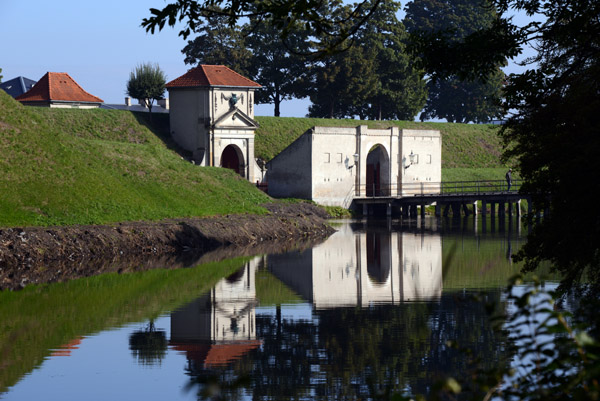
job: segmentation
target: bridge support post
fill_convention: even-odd
[[[503,218],[505,215],[505,206],[504,202],[499,202],[498,209],[498,217]]]
[[[477,202],[476,200],[473,204],[473,214],[476,215],[478,214],[478,207]]]
[[[509,201],[507,204],[508,214],[509,218],[512,219],[513,209],[512,211],[513,204],[514,203]]]
[[[425,204],[421,204],[420,207],[420,215],[423,220],[425,217],[425,212],[426,206]]]
[[[362,212],[363,216],[367,216],[368,214],[368,205],[365,203],[363,203],[363,210]]]
[[[405,204],[406,205],[402,205],[401,210],[402,208],[402,217],[407,218],[409,217],[409,206]]]
[[[417,217],[417,205],[410,205],[410,217]]]
[[[516,213],[517,217],[520,217],[521,215],[521,199],[519,199],[516,203]]]
[[[490,214],[493,221],[495,218],[495,214],[496,206],[495,202],[490,202]]]
[[[455,202],[450,205],[452,205],[452,209],[453,217],[460,217],[461,213],[461,204]]]
[[[445,205],[444,212],[444,217],[448,217],[449,215],[450,208],[450,204],[449,203]]]
[[[386,216],[390,217],[392,214],[392,205],[391,203],[387,203],[386,208]]]
[[[468,204],[467,203],[463,203],[462,206],[462,210],[463,208],[464,214],[465,216],[469,216],[471,214],[468,208]]]
[[[439,202],[436,202],[435,207],[435,216],[439,218],[440,216],[441,218],[441,206]]]
[[[486,216],[487,212],[487,201],[483,200],[482,201],[482,205],[481,214],[484,216]]]

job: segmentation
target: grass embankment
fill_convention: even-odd
[[[165,135],[157,131],[165,123],[164,116],[154,115],[152,126],[146,123],[147,116],[119,110],[71,110],[25,107],[0,90],[0,227],[23,225],[42,225],[101,224],[113,222],[242,213],[267,213],[260,205],[269,200],[267,196],[230,170],[218,168],[200,168],[184,160],[174,151]]]

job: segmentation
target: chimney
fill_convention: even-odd
[[[132,106],[131,105],[131,98],[129,97],[125,97],[125,105],[128,107]]]
[[[158,105],[167,110],[169,110],[169,99],[167,98],[159,100],[158,101]]]

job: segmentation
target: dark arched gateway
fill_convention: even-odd
[[[245,176],[243,157],[239,149],[234,145],[228,145],[223,151],[221,158],[221,167],[228,168],[233,170],[241,176]]]
[[[366,168],[366,196],[385,196],[390,194],[390,184],[389,161],[389,157],[385,148],[381,145],[375,145],[370,150],[367,157]]]

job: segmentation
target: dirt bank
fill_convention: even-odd
[[[157,222],[137,222],[100,226],[76,226],[56,227],[0,228],[0,289],[19,289],[30,283],[56,282],[108,272],[138,271],[156,267],[177,268],[235,256],[284,251],[310,245],[327,237],[334,231],[326,222],[327,215],[321,208],[305,203],[292,204],[266,204],[271,213],[265,216],[245,215],[232,215],[208,218],[182,219]]]

